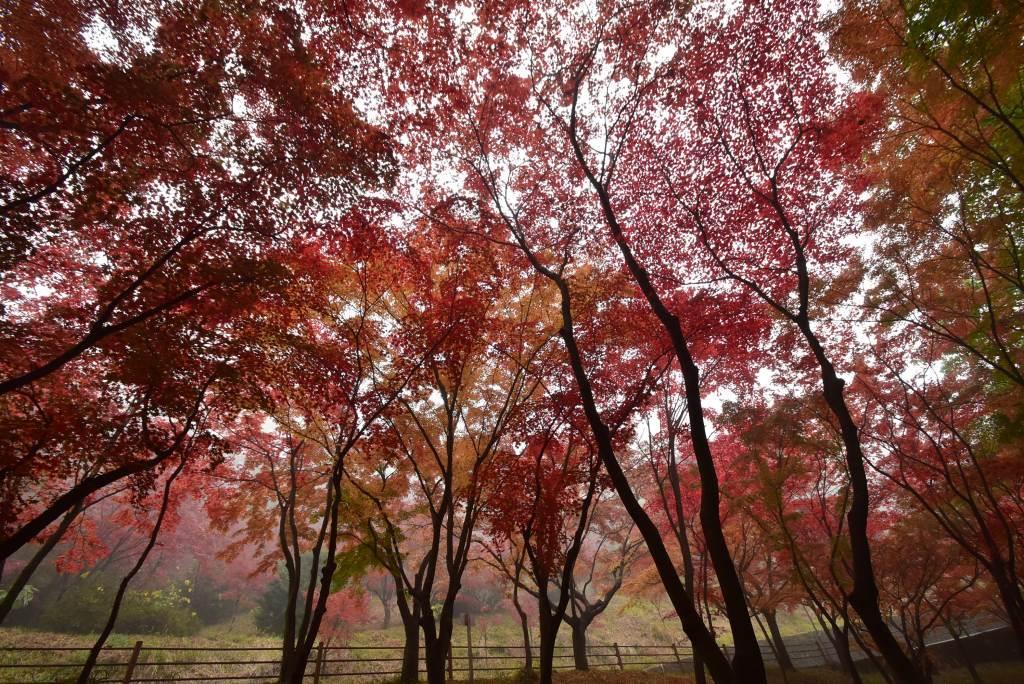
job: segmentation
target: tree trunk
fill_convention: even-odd
[[[763,613],[768,626],[780,668],[791,671],[796,670],[779,629],[776,612],[775,610],[768,610]]]
[[[524,654],[525,663],[524,664],[524,670],[528,677],[533,671],[533,658],[528,619],[526,612],[521,607],[515,594],[517,587],[514,591],[514,598],[513,602],[519,616],[523,638]]]
[[[134,565],[122,579],[117,591],[105,625],[89,653],[78,680],[78,684],[87,684],[90,680],[100,654],[116,623],[123,600],[129,585],[132,580],[142,568],[149,554],[155,546],[170,503],[170,493],[174,481],[184,468],[187,459],[183,457],[180,463],[168,478],[164,486],[161,506],[147,543]]]
[[[836,627],[832,629],[833,637],[832,641],[837,653],[842,670],[849,676],[854,684],[862,684],[862,679],[852,657],[847,630]]]
[[[946,626],[951,635],[959,657],[961,661],[969,672],[971,679],[974,684],[982,684],[982,680],[969,653],[969,649],[965,648],[962,642],[958,629],[954,628],[951,624],[947,622]]]
[[[1001,602],[1004,608],[1012,630],[1014,634],[1019,657],[1024,657],[1024,601],[1022,597],[1019,584],[1014,581],[1008,575],[1002,562],[990,568],[990,572],[994,577]]]
[[[403,624],[404,632],[403,658],[400,679],[400,684],[417,684],[419,675],[419,627],[418,620],[412,619]]]
[[[847,518],[851,551],[853,587],[848,596],[850,605],[854,608],[888,666],[901,684],[926,684],[932,680],[916,666],[903,650],[882,615],[879,603],[879,594],[872,564],[868,530],[870,500],[865,461],[860,442],[859,429],[850,412],[844,397],[845,381],[839,377],[819,340],[811,328],[809,320],[804,316],[798,320],[798,325],[819,366],[824,399],[838,423],[843,442],[852,495]]]
[[[426,661],[427,677],[428,684],[444,684],[444,660],[447,655],[447,650],[441,650],[438,646],[440,640],[436,640],[427,644],[424,659]]]
[[[67,531],[75,517],[81,512],[84,505],[80,503],[63,517],[59,526],[45,541],[22,570],[16,577],[0,604],[0,624],[2,624],[13,607],[17,599],[38,567],[61,539]]]
[[[735,676],[746,684],[766,683],[764,665],[740,580],[725,539],[720,513],[720,490],[716,468],[707,433],[702,403],[700,371],[692,356],[687,339],[677,316],[666,306],[646,269],[636,258],[621,228],[607,188],[593,173],[587,162],[573,123],[570,127],[570,140],[577,160],[597,194],[605,221],[627,267],[671,341],[684,381],[690,435],[701,487],[699,516],[707,547],[718,581],[735,646],[731,669]]]
[[[580,617],[571,622],[572,634],[572,643],[575,669],[581,671],[589,671],[589,666],[587,651],[587,641],[586,632],[589,624],[584,617]]]
[[[387,600],[383,600],[382,602],[384,613],[382,629],[386,630],[389,629],[391,621],[391,608],[390,604]]]
[[[588,422],[597,444],[599,456],[620,499],[644,540],[663,584],[683,627],[695,651],[700,651],[717,684],[730,684],[736,680],[732,667],[695,609],[693,600],[680,581],[674,564],[657,527],[637,498],[621,465],[617,459],[610,432],[600,415],[573,330],[569,288],[565,281],[555,276],[560,291],[563,325],[560,333],[566,348]],[[763,676],[753,681],[763,681]]]
[[[552,684],[554,665],[555,642],[557,634],[557,626],[551,618],[549,606],[541,606],[539,620],[540,624],[539,665],[539,684]]]
[[[445,684],[445,666],[448,653],[451,648],[453,625],[451,616],[448,608],[443,608],[439,617],[436,621],[432,613],[424,613],[421,620],[424,636],[424,657],[428,684]],[[421,607],[421,611],[426,610]]]

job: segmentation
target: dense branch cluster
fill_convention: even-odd
[[[405,642],[402,682],[416,681],[421,638],[429,682],[439,684],[464,602],[491,600],[474,584],[477,571],[502,579],[522,625],[528,668],[550,683],[559,626],[571,629],[576,668],[588,669],[586,630],[620,592],[665,596],[693,649],[698,682],[766,682],[762,637],[781,668],[793,669],[778,624],[780,614],[806,609],[825,632],[849,677],[860,680],[853,653],[861,650],[894,682],[928,683],[934,675],[925,637],[941,626],[955,637],[982,615],[1007,624],[1024,655],[1024,14],[1016,2],[737,2],[323,2],[17,0],[0,12],[0,622],[29,611],[38,573],[62,576],[111,565],[124,570],[80,681],[89,681],[98,653],[132,600],[131,582],[171,534],[223,540],[195,556],[234,569],[234,585],[280,570],[281,682],[300,682],[316,643],[365,609],[359,582],[402,618]],[[532,621],[540,627],[537,665],[530,643]]]

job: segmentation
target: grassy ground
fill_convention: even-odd
[[[109,641],[111,647],[130,649],[138,639],[147,646],[181,650],[147,651],[147,667],[140,672],[146,677],[223,677],[242,674],[269,676],[276,668],[274,651],[204,653],[197,648],[279,647],[279,640],[255,632],[251,616],[244,615],[221,625],[207,627],[194,635],[183,637],[152,635],[115,634]],[[0,669],[0,682],[25,681],[52,682],[74,677],[85,652],[4,652],[3,647],[90,647],[95,636],[48,633],[16,628],[0,628],[0,665],[27,665],[16,669]],[[664,617],[661,609],[653,603],[616,601],[592,627],[588,635],[592,645],[658,645],[670,650],[672,643],[684,642],[677,619]],[[513,615],[479,619],[473,627],[474,654],[494,657],[486,664],[510,667],[502,678],[476,681],[513,682],[515,668],[521,667],[521,631]],[[347,644],[354,650],[344,653],[347,658],[397,657],[404,638],[400,624],[381,630],[378,615],[371,615],[363,629],[356,629]],[[623,672],[595,670],[587,673],[561,672],[555,680],[562,684],[646,682],[652,684],[689,684],[691,679],[677,675],[649,673],[637,668]],[[804,670],[783,678],[779,672],[772,673],[771,684],[837,684],[848,680],[832,670]],[[1024,665],[989,665],[979,668],[985,684],[1016,684],[1024,681]],[[799,612],[782,620],[783,632],[789,635],[808,631],[811,625]],[[555,664],[571,666],[568,629],[561,629],[557,654],[562,656]],[[965,670],[942,673],[935,684],[971,684],[971,679]],[[466,630],[459,624],[453,636],[456,655],[465,654]],[[175,661],[236,660],[238,665],[213,664],[182,666],[169,664]],[[614,666],[614,656],[605,648],[605,657],[593,656],[590,663],[596,666]],[[65,661],[69,666],[62,668],[33,668],[32,666]],[[113,652],[108,659],[126,660],[128,650]],[[397,669],[398,663],[378,663],[374,670]],[[370,647],[395,646],[394,652],[371,651]],[[867,676],[864,684],[883,684],[882,678]],[[124,671],[111,668],[106,672],[113,677]],[[663,662],[673,662],[672,656],[659,658]],[[505,661],[496,658],[503,655],[513,656]]]

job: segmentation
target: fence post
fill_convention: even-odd
[[[318,645],[313,679],[313,684],[319,684],[320,678],[322,672],[325,650],[322,640]]]
[[[450,641],[448,650],[447,655],[447,661],[448,677],[451,681],[454,679],[453,672],[453,653],[454,645]]]
[[[473,652],[472,643],[471,622],[470,613],[464,613],[464,620],[467,632],[467,646],[468,660],[469,680],[470,684],[473,684],[474,680],[474,673]]]
[[[681,673],[684,670],[683,663],[681,659],[677,645],[674,641],[672,644],[672,649],[674,653],[676,661],[678,665]]]
[[[620,670],[624,670],[624,666],[619,646],[617,642],[613,644],[616,659]]]
[[[131,682],[143,645],[143,641],[139,640],[135,644],[126,667],[126,671],[123,680],[123,684],[128,684]]]

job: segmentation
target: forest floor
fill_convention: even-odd
[[[147,646],[174,650],[151,652],[147,672],[188,677],[216,677],[238,674],[233,668],[215,665],[182,668],[156,667],[155,662],[209,660],[211,654],[194,649],[277,647],[280,642],[276,637],[257,633],[251,614],[241,614],[235,618],[187,636],[114,634],[108,643],[112,647],[129,648],[139,639]],[[589,631],[590,643],[597,646],[615,643],[666,647],[683,639],[677,620],[665,618],[660,607],[645,601],[615,602]],[[27,669],[4,669],[3,665],[52,662],[56,653],[3,652],[3,648],[20,647],[64,648],[90,646],[95,636],[86,634],[61,634],[21,628],[0,628],[0,682],[26,680]],[[556,684],[626,684],[634,681],[649,684],[693,684],[690,677],[628,669],[624,672],[603,669],[586,672],[561,672],[556,674]],[[517,647],[521,642],[520,626],[513,616],[480,617],[473,627],[474,652],[517,653],[505,647]],[[400,646],[403,638],[401,626],[393,624],[386,630],[380,627],[381,614],[372,610],[366,623],[357,627],[346,642],[358,657],[380,657],[380,653],[362,649],[389,645]],[[839,684],[850,680],[836,672],[825,669],[804,669],[785,678],[778,671],[771,673],[771,684]],[[1018,684],[1024,681],[1024,665],[989,664],[979,667],[984,684]],[[812,624],[800,613],[783,616],[782,627],[787,636],[809,631]],[[941,673],[934,684],[970,684],[972,680],[965,669]],[[73,676],[74,667],[64,670],[31,672],[32,681],[53,682],[55,675]],[[460,625],[455,631],[453,642],[458,649],[466,643],[465,628]],[[525,681],[509,674],[501,678],[476,680],[504,684]],[[237,655],[239,660],[276,657],[271,654],[248,653]],[[612,656],[592,657],[592,665],[613,665]],[[562,629],[558,643],[565,648],[569,643],[569,629]],[[60,661],[79,661],[83,655],[64,652]],[[864,684],[885,684],[880,677],[864,676]],[[271,671],[274,665],[257,666],[260,674]]]

